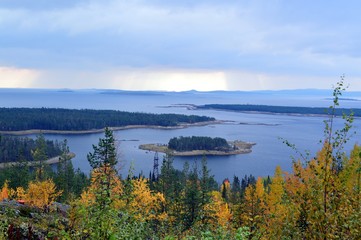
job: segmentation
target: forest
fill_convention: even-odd
[[[159,177],[150,172],[149,179],[141,175],[135,176],[130,168],[128,176],[122,178],[117,173],[117,156],[114,137],[110,130],[106,128],[105,135],[87,156],[88,160],[93,169],[90,178],[72,168],[71,161],[64,156],[56,173],[42,165],[35,171],[26,173],[24,169],[13,167],[1,171],[1,177],[0,206],[0,238],[7,239],[200,239],[360,239],[361,203],[361,147],[356,145],[348,158],[338,153],[333,142],[325,141],[323,147],[316,156],[305,161],[300,160],[293,162],[293,171],[288,173],[277,167],[273,176],[262,178],[233,176],[232,181],[225,179],[220,185],[216,182],[207,166],[207,161],[204,157],[200,165],[196,163],[185,163],[182,171],[174,169],[172,156],[166,156],[162,161]],[[65,146],[64,153],[69,150]],[[23,171],[20,176],[19,170]]]
[[[329,115],[333,110],[336,117],[337,116],[350,115],[351,113],[356,117],[361,117],[361,109],[349,109],[343,108],[331,109],[319,107],[303,107],[281,106],[258,105],[244,104],[208,104],[204,105],[197,106],[197,109],[208,109],[227,110],[231,111],[252,112],[277,113],[278,114],[298,114],[321,115]]]
[[[174,169],[172,156],[166,155],[161,163],[159,172],[150,172],[148,177],[133,174],[134,169],[130,167],[128,175],[123,177],[118,174],[118,167],[123,160],[118,158],[116,141],[111,130],[106,128],[103,136],[86,157],[92,169],[90,177],[74,169],[68,156],[69,150],[65,141],[62,145],[61,159],[56,171],[41,163],[32,171],[27,171],[25,162],[24,167],[12,166],[0,171],[0,239],[165,239],[169,240],[182,239],[221,239],[225,240],[232,239],[361,239],[361,146],[355,145],[349,154],[342,149],[349,140],[349,136],[353,121],[353,115],[344,116],[344,125],[339,129],[335,129],[333,123],[335,115],[331,114],[325,123],[323,145],[318,153],[314,156],[300,154],[293,162],[291,172],[285,172],[279,166],[274,169],[274,175],[265,177],[243,176],[234,176],[219,183],[215,181],[204,157],[201,162],[185,162],[182,170]],[[334,90],[334,105],[329,108],[333,111],[338,104],[338,98],[342,85]],[[37,146],[34,152],[45,153],[44,146]],[[299,153],[298,148],[286,140],[285,143]]]
[[[0,108],[0,131],[16,131],[36,129],[45,130],[72,131],[78,131],[98,129],[102,129],[106,127],[118,127],[134,125],[159,126],[167,127],[172,126],[177,126],[182,123],[186,123],[190,124],[199,122],[214,121],[214,118],[203,116],[175,114],[158,114],[134,112],[128,112],[112,110],[96,110],[84,109],[80,110],[72,109],[50,108]]]
[[[215,138],[201,136],[197,136],[185,137],[181,136],[179,137],[175,137],[170,139],[168,144],[168,148],[174,150],[182,152],[183,151],[204,150],[208,150],[227,151],[231,150],[231,147],[224,138],[217,137]]]
[[[15,137],[4,135],[0,135],[0,163],[10,162],[29,161],[36,161],[37,153],[33,152],[36,148],[40,148],[41,145],[43,145],[45,150],[44,153],[49,159],[53,157],[58,156],[62,153],[61,146],[63,144],[56,141],[46,140],[43,135],[39,135],[36,140],[29,138],[23,138]]]

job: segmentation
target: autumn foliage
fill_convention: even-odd
[[[115,141],[111,131],[106,129],[106,139],[100,139],[98,145],[93,147],[94,152],[87,155],[92,169],[89,186],[85,188],[80,197],[73,199],[67,218],[67,224],[57,236],[63,239],[303,239],[361,239],[361,146],[355,145],[349,156],[341,152],[352,119],[346,119],[345,128],[335,132],[328,124],[325,131],[326,137],[320,150],[314,157],[301,158],[292,163],[292,171],[288,172],[282,171],[281,167],[277,166],[272,177],[245,177],[240,181],[235,175],[233,181],[226,179],[218,186],[208,168],[204,157],[200,169],[196,162],[191,167],[186,163],[182,171],[174,169],[172,156],[166,156],[163,161],[160,175],[158,179],[141,176],[135,177],[131,174],[123,180],[116,171],[117,158]],[[27,188],[19,187],[15,190],[10,189],[7,181],[0,190],[0,199],[23,199],[29,206],[45,209],[62,194],[51,179],[30,181]],[[9,225],[6,221],[3,229],[7,229]],[[337,101],[338,92],[336,88],[335,97]],[[0,212],[1,217],[6,216]]]

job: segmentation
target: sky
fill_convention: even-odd
[[[189,90],[209,91],[216,90],[236,90],[331,89],[343,74],[352,91],[361,91],[361,13],[361,1],[315,0],[294,1],[286,0],[221,0],[175,0],[64,0],[60,1],[38,0],[0,0],[0,88],[59,88],[82,89],[98,88],[103,89],[182,91]]]

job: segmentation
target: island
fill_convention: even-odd
[[[52,108],[0,108],[0,134],[23,135],[41,133],[64,134],[83,134],[100,132],[104,131],[104,127],[108,127],[112,130],[119,130],[133,128],[149,128],[168,129],[183,128],[193,126],[199,126],[218,123],[215,118],[204,116],[177,114],[159,114],[136,112],[129,112],[113,110],[72,109]]]
[[[299,115],[307,115],[311,116],[328,115],[343,116],[344,114],[348,115],[353,114],[354,117],[361,117],[361,108],[355,108],[351,109],[347,108],[336,108],[336,109],[320,107],[307,107],[285,106],[258,105],[246,104],[206,104],[204,105],[178,105],[181,107],[185,107],[191,110],[214,110],[227,111],[244,112],[255,113],[276,114]]]
[[[201,136],[196,136],[186,137],[180,136],[182,137],[176,137],[169,140],[168,144],[143,144],[139,146],[140,149],[150,151],[167,153],[173,156],[189,156],[212,155],[221,156],[241,154],[249,153],[252,151],[252,147],[255,143],[246,142],[238,140],[232,141],[227,141],[226,139],[218,137],[214,138]]]

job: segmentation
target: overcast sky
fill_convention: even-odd
[[[342,1],[334,0],[325,1],[304,0],[300,1],[280,0],[247,1],[213,0],[137,0],[64,0],[60,1],[40,0],[0,0],[0,87],[65,88],[106,88],[132,90],[160,90],[177,91],[194,89],[203,91],[212,90],[251,90],[309,88],[320,88],[329,89],[339,80],[339,76],[344,73],[352,91],[361,91],[361,1],[355,0]]]

